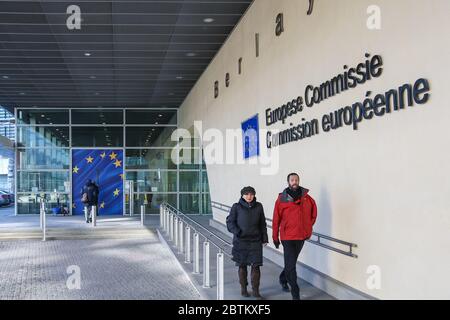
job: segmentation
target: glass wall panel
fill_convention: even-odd
[[[179,180],[180,190],[182,192],[198,192],[200,191],[200,187],[199,182],[200,184],[200,178],[199,171],[180,171],[179,176],[180,182]]]
[[[149,194],[154,193],[177,192],[177,171],[160,171],[137,171],[126,171],[126,181],[133,181],[134,191],[138,193],[144,192]]]
[[[200,196],[197,192],[196,194],[180,194],[179,197],[179,210],[186,214],[199,214],[200,212]]]
[[[51,147],[55,148],[60,147],[69,147],[69,127],[50,127],[40,126],[34,127],[24,126],[18,126],[17,129],[17,140],[18,146],[23,147]]]
[[[206,193],[202,194],[202,213],[205,214],[210,215],[212,214],[212,210],[211,203],[210,195],[209,193]]]
[[[72,127],[72,147],[123,147],[123,127]]]
[[[69,149],[64,149],[60,148],[56,149],[41,149],[36,148],[32,149],[17,149],[17,155],[16,164],[18,170],[23,169],[69,169],[70,163],[70,154]]]
[[[147,200],[147,204],[145,205],[146,209],[146,214],[159,214],[159,208],[162,203],[166,202],[175,207],[177,206],[177,194],[155,194],[151,195],[141,194],[134,194],[134,206],[133,210],[134,215],[140,215],[140,207],[144,202],[146,196]],[[129,199],[130,198],[126,197],[126,208],[125,210],[126,214],[130,214],[130,208]]]
[[[180,162],[180,170],[199,170],[200,168],[200,149],[185,148],[181,148],[178,150],[179,152],[181,164]]]
[[[171,140],[171,134],[177,129],[174,127],[126,127],[126,147],[147,147],[145,148],[153,147],[174,147],[176,144],[176,142]]]
[[[20,194],[20,192],[17,196],[17,209],[19,214],[39,214],[39,210],[40,196],[36,194],[31,193],[27,194]],[[44,195],[47,202],[47,213],[52,213],[54,208],[59,208],[64,207],[67,211],[69,207],[69,194],[62,194],[48,193]]]
[[[162,125],[164,124],[168,124],[177,125],[177,110],[154,110],[156,111],[148,110],[126,110],[126,124],[146,124],[151,125],[158,124]]]
[[[172,149],[126,149],[126,158],[125,169],[147,169],[176,170],[177,166],[172,160]]]
[[[85,110],[72,110],[72,116],[71,120],[72,124],[100,124],[98,125],[105,124],[123,124],[123,110],[121,109],[116,110],[94,109],[87,109]]]
[[[17,109],[17,124],[69,124],[69,109]]]
[[[18,192],[54,192],[56,189],[56,192],[70,192],[70,188],[66,189],[66,187],[70,182],[69,172],[58,172],[46,171],[42,172],[36,171],[17,171],[17,187]]]

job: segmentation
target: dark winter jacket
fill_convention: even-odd
[[[312,234],[314,225],[317,217],[317,207],[313,198],[308,194],[309,190],[301,187],[301,196],[295,201],[289,193],[287,189],[280,193],[274,207],[272,229],[274,242],[281,240],[305,240],[310,238]]]
[[[233,242],[248,241],[266,243],[268,242],[267,228],[266,221],[262,204],[256,201],[256,197],[251,203],[247,203],[242,197],[238,202],[233,205],[227,218],[227,227],[229,232],[233,233],[234,237]]]
[[[87,193],[88,199],[88,203],[84,204],[86,205],[93,206],[93,205],[97,206],[98,204],[99,193],[99,189],[97,185],[91,182],[87,182],[83,187],[81,191],[81,196],[85,193]]]

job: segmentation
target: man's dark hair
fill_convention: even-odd
[[[294,173],[290,173],[287,177],[287,181],[288,183],[291,176],[296,176],[300,178],[299,175],[300,174]]]
[[[241,191],[241,196],[248,194],[251,194],[256,195],[256,192],[254,188],[250,186],[246,186],[248,187],[244,187]]]

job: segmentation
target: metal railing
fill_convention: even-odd
[[[357,248],[357,244],[341,240],[325,235],[315,232],[314,231],[312,235],[316,237],[316,239],[312,239],[306,240],[307,242],[335,252],[351,257],[355,258],[359,257],[353,253],[353,248]],[[211,201],[211,207],[230,213],[231,207],[227,205],[213,201]],[[348,250],[343,250],[326,244],[320,241],[325,238],[325,240],[343,245],[348,246]],[[265,218],[268,223],[268,228],[272,228],[272,219]]]
[[[211,231],[169,204],[163,203],[160,207],[160,225],[162,229],[173,243],[180,254],[184,254],[186,263],[192,264],[192,274],[203,274],[202,285],[205,288],[211,288],[210,257],[210,245],[214,246],[218,251],[216,258],[217,273],[216,277],[217,295],[217,300],[224,300],[224,256],[231,257],[231,253],[227,251],[231,248],[232,244],[226,240]],[[204,239],[202,247],[203,263],[201,271],[200,268],[200,238]],[[193,248],[191,249],[191,243],[193,243]],[[191,250],[193,255],[191,260]]]

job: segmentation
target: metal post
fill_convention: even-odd
[[[41,198],[40,203],[40,228],[42,231],[43,227],[43,202]]]
[[[175,216],[174,221],[174,244],[176,248],[178,245],[179,232],[178,231],[178,218],[179,217]]]
[[[160,208],[160,226],[163,230],[164,228],[164,214],[163,205],[161,205]]]
[[[206,288],[210,288],[210,256],[209,252],[210,250],[209,243],[210,242],[206,241],[203,244],[203,287]]]
[[[183,222],[180,218],[179,223],[179,253],[181,253],[182,254],[184,250],[184,227]]]
[[[173,214],[169,213],[169,232],[170,240],[173,241]]]
[[[97,217],[97,206],[92,206],[91,213],[92,223],[93,227],[96,227]]]
[[[189,226],[187,226],[186,229],[186,234],[185,251],[185,263],[191,263],[191,230]]]
[[[164,208],[165,224],[165,228],[166,234],[169,234],[169,214],[166,208]]]
[[[46,212],[45,203],[43,202],[42,219],[42,226],[43,236],[42,241],[46,241]]]
[[[87,206],[84,206],[85,221],[88,221],[88,210]]]
[[[220,251],[217,255],[217,300],[224,300],[224,254]]]
[[[193,273],[195,274],[199,274],[200,272],[200,259],[199,255],[200,251],[199,244],[199,234],[196,232],[195,231],[193,236],[194,240],[194,260]]]
[[[145,222],[145,205],[141,205],[141,226],[144,226]]]

